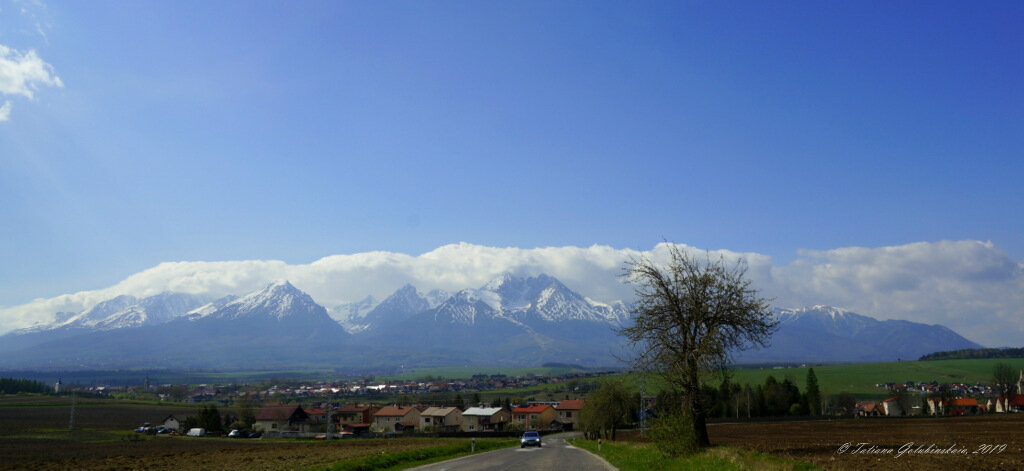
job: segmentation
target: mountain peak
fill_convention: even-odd
[[[495,291],[499,289],[514,278],[510,272],[506,272],[499,275],[490,281],[485,284],[481,289],[492,291]]]
[[[415,286],[410,283],[406,283],[406,284],[402,286],[393,293],[392,296],[399,295],[403,296],[407,296],[414,295],[419,296],[419,291]]]
[[[286,279],[280,279],[274,281],[265,287],[264,291],[290,292],[293,291],[300,291]]]
[[[235,300],[227,304],[222,308],[210,314],[211,317],[230,318],[268,317],[280,320],[296,316],[317,318],[324,317],[329,319],[324,308],[319,305],[307,294],[297,288],[286,280],[280,280],[272,283],[261,290],[256,291]]]

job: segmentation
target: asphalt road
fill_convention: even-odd
[[[549,435],[543,437],[543,447],[513,448],[498,450],[436,463],[411,469],[419,471],[456,471],[501,470],[519,471],[526,470],[547,470],[558,471],[581,470],[615,470],[617,469],[602,459],[583,450],[570,445],[564,440],[580,434],[567,434]]]

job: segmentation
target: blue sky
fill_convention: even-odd
[[[106,287],[162,262],[260,259],[302,264],[330,255],[381,250],[416,255],[462,241],[489,247],[607,246],[647,251],[664,239],[696,247],[763,254],[782,265],[800,259],[802,250],[825,251],[846,247],[876,248],[948,240],[992,241],[993,249],[1019,264],[1024,257],[1023,206],[1024,78],[1024,6],[1018,3],[820,2],[535,2],[44,2],[0,0],[0,107],[0,241],[0,306],[11,306],[64,293]],[[30,50],[50,81],[19,77]]]

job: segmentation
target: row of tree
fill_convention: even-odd
[[[768,376],[763,385],[749,386],[730,382],[727,374],[717,389],[706,385],[701,390],[702,402],[709,406],[708,417],[757,417],[794,415],[820,415],[830,407],[854,406],[853,395],[843,394],[824,402],[812,367],[807,374],[804,392],[800,390],[792,379],[787,378],[780,382],[772,376]],[[621,380],[608,382],[589,396],[581,413],[581,428],[590,436],[615,439],[615,429],[624,425],[634,423],[648,417],[655,419],[669,416],[679,418],[679,405],[684,403],[685,399],[679,390],[663,389],[655,398],[653,410],[643,410],[643,400],[639,392],[632,392]]]
[[[34,380],[27,379],[9,378],[0,378],[0,394],[35,393],[52,393],[54,389],[47,384]]]
[[[980,349],[968,349],[930,353],[918,358],[922,361],[958,359],[974,359],[1011,358],[1024,358],[1024,348],[984,348]]]
[[[787,377],[780,382],[773,376],[769,375],[763,384],[753,386],[746,384],[742,386],[731,382],[727,373],[717,389],[704,384],[701,392],[703,402],[708,405],[708,417],[728,418],[778,416],[790,415],[813,416],[825,413],[829,404],[823,399],[814,370],[810,368],[807,374],[804,388],[802,392],[793,379]],[[673,400],[667,397],[663,400]],[[662,403],[662,397],[657,402]]]

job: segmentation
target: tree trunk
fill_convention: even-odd
[[[694,413],[693,419],[695,436],[697,445],[701,447],[705,447],[710,446],[710,443],[706,426],[706,418],[703,410],[699,413]]]
[[[692,416],[696,444],[700,447],[706,447],[710,445],[706,424],[706,413],[699,395],[699,391],[690,398],[690,408]]]

